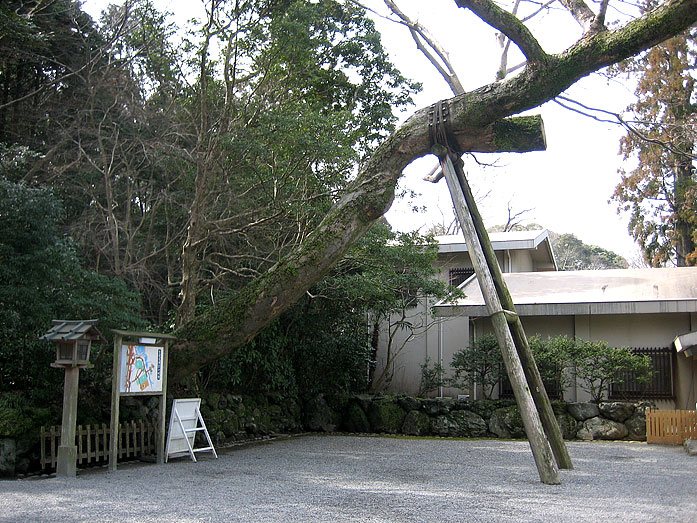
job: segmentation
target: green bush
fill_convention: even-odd
[[[482,386],[484,399],[491,399],[495,388],[505,374],[501,353],[496,339],[493,334],[485,334],[474,341],[472,346],[462,349],[454,354],[451,365],[454,370],[453,386],[463,389],[469,389],[470,383],[475,382]]]
[[[532,336],[528,340],[543,381],[549,389],[553,384],[560,396],[572,384],[569,370],[573,369],[580,388],[590,394],[592,401],[597,402],[602,400],[611,383],[621,384],[628,373],[632,373],[639,382],[649,380],[652,372],[651,363],[648,357],[633,354],[630,349],[610,347],[603,341],[575,340],[565,336],[558,336],[545,339],[539,336]],[[482,386],[485,399],[490,398],[500,380],[506,377],[498,344],[494,335],[487,334],[475,340],[472,346],[455,353],[452,364],[455,374],[454,386],[467,389],[473,380]]]
[[[419,397],[423,397],[430,392],[437,390],[442,386],[446,386],[450,383],[449,379],[445,377],[443,367],[440,362],[433,363],[429,357],[427,357],[421,367],[421,377],[419,389],[417,396]]]
[[[617,348],[609,347],[607,343],[603,341],[594,342],[590,341],[577,340],[571,349],[570,360],[575,368],[576,375],[580,382],[581,388],[590,394],[593,402],[601,402],[611,382],[621,384],[627,373],[634,373],[637,382],[648,382],[651,376],[652,368],[650,359],[646,356],[634,355],[629,348]]]

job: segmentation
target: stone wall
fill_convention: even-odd
[[[215,446],[220,446],[230,443],[260,438],[276,434],[285,434],[299,432],[303,430],[301,422],[301,408],[297,400],[279,395],[262,395],[248,396],[229,394],[213,394],[206,395],[202,400],[201,412]]]
[[[321,396],[305,406],[305,418],[313,421],[305,428],[316,431],[332,431],[337,430],[349,432],[399,434],[420,436],[525,438],[525,432],[517,406],[510,400],[491,400],[473,401],[448,398],[436,399],[419,399],[406,396],[380,396],[358,395],[333,406]],[[650,403],[603,402],[599,404],[554,402],[553,408],[565,439],[596,440],[627,440],[646,441],[645,414]]]
[[[321,395],[301,405],[298,400],[278,395],[261,395],[251,396],[211,393],[202,398],[202,414],[214,443],[218,447],[233,443],[304,431],[397,434],[420,436],[526,438],[517,406],[510,400],[459,401],[451,398],[433,399],[420,399],[407,396],[359,395],[347,398],[326,398]],[[552,404],[565,439],[597,440],[645,440],[645,413],[650,403],[605,402],[600,404],[559,402]],[[38,450],[38,428],[31,444],[16,444],[18,439],[0,434],[0,477],[37,471]],[[148,399],[144,401],[122,398],[122,419],[141,419],[154,416],[158,402]]]
[[[257,395],[251,396],[211,393],[202,398],[201,412],[214,444],[218,447],[241,441],[254,440],[267,437],[273,434],[285,434],[303,431],[300,403],[295,399],[276,395]],[[16,475],[32,474],[40,471],[39,454],[40,456],[39,435],[40,424],[32,423],[11,432],[7,425],[0,423],[0,477],[12,477]],[[121,421],[127,420],[156,419],[159,399],[150,397],[140,398],[134,397],[121,397],[120,414]],[[0,412],[0,422],[8,417],[8,411]],[[49,419],[45,424],[50,425],[56,422]],[[167,419],[168,424],[170,413],[168,408]],[[12,427],[18,428],[16,422]]]

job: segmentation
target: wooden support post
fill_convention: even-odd
[[[167,400],[166,396],[167,392],[167,373],[165,372],[162,379],[162,394],[159,399],[157,418],[157,432],[155,436],[156,440],[156,461],[158,464],[162,464],[166,462],[165,448],[166,409]],[[165,340],[163,352],[163,368],[168,369],[169,340]]]
[[[120,396],[119,392],[120,366],[120,349],[123,337],[117,333],[114,339],[112,375],[112,389],[111,408],[109,462],[109,471],[114,473],[117,469],[119,443],[119,418]]]
[[[482,218],[479,212],[472,192],[458,158],[459,163],[455,168],[459,184],[472,220],[500,301],[502,306],[506,311],[513,339],[545,432],[549,441],[558,466],[562,469],[573,469],[572,461],[565,444],[547,393],[530,347],[520,319],[515,310],[513,300],[507,288]]]
[[[560,484],[558,470],[548,441],[546,437],[520,362],[504,310],[498,296],[494,282],[490,272],[457,174],[450,157],[446,154],[441,161],[443,170],[456,212],[487,307],[502,354],[504,362],[515,396],[541,481],[546,484]]]
[[[80,369],[77,365],[70,367],[65,367],[64,386],[64,394],[61,433],[61,440],[57,455],[57,470],[56,475],[59,477],[76,477],[77,451],[77,447],[75,444],[79,375]]]

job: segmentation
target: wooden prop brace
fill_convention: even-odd
[[[448,124],[448,107],[444,101],[433,106],[429,114],[429,123],[433,151],[439,159],[468,249],[487,307],[519,409],[542,483],[560,484],[557,466],[568,469],[573,467],[536,364],[520,321],[496,260],[494,251],[466,179],[461,160],[449,144],[454,143]],[[529,382],[533,385],[531,393]]]

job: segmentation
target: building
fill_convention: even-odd
[[[382,329],[379,336],[375,375],[377,381],[389,391],[418,394],[421,380],[421,366],[425,361],[440,362],[447,368],[455,352],[470,342],[470,318],[456,316],[435,317],[431,310],[435,304],[434,300],[426,298],[415,303],[414,307],[406,311],[405,317],[394,317]],[[547,230],[533,230],[495,233],[489,235],[503,272],[532,272],[557,271]],[[439,246],[437,261],[438,276],[441,280],[457,286],[471,278],[475,273],[462,235],[436,236]],[[457,394],[456,390],[440,390],[440,394],[450,395]]]
[[[654,366],[654,381],[648,386],[637,387],[627,384],[607,391],[612,399],[650,399],[663,408],[694,408],[697,401],[697,268],[625,269],[590,271],[557,271],[547,230],[491,233],[491,241],[527,334],[548,337],[563,335],[571,338],[607,342],[610,346],[626,347],[649,356]],[[490,329],[486,309],[464,240],[461,236],[440,236],[437,262],[438,278],[459,286],[466,296],[451,303],[437,303],[427,297],[384,327],[380,334],[375,376],[386,377],[381,385],[388,391],[415,394],[419,393],[423,362],[440,363],[448,375],[453,354]],[[473,398],[481,397],[481,388],[474,387],[470,390],[440,389],[436,394],[447,396],[466,394]],[[589,396],[577,385],[564,391],[564,399],[571,401],[587,401]],[[498,392],[504,395],[509,392],[504,385]]]
[[[538,334],[544,337],[563,335],[573,338],[595,341],[606,341],[610,346],[627,347],[649,356],[654,366],[654,381],[639,393],[626,384],[611,392],[610,397],[653,400],[661,408],[693,409],[697,399],[697,275],[697,267],[677,268],[519,273],[503,274],[527,334]],[[466,335],[472,339],[491,329],[481,291],[475,278],[470,278],[462,286],[465,296],[453,303],[435,303],[436,314],[444,319],[455,318],[470,325]],[[571,401],[587,401],[588,397],[577,385],[566,391],[564,399]],[[442,342],[445,346],[460,345],[459,333],[446,328]]]

